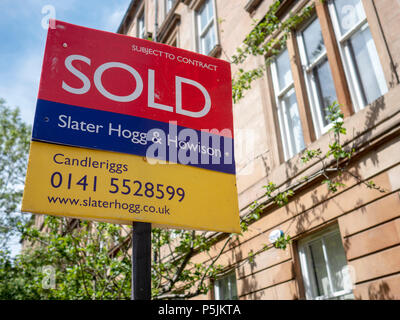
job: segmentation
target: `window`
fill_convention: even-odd
[[[280,53],[271,65],[271,72],[273,81],[275,97],[280,128],[285,159],[286,160],[298,153],[305,147],[302,128],[299,113],[290,64],[289,54],[287,49],[286,49]]]
[[[326,117],[327,115],[326,108],[338,99],[337,98],[329,64],[319,21],[318,19],[314,19],[311,23],[298,34],[298,41],[301,60],[305,75],[307,90],[310,101],[311,111],[316,132],[318,137],[324,133],[329,129],[329,123]]]
[[[352,284],[351,279],[339,230],[336,227],[321,234],[316,235],[304,240],[299,243],[299,254],[305,290],[307,299],[336,299],[334,300],[355,299],[352,290]]]
[[[210,53],[213,49],[217,43],[216,35],[216,31],[214,9],[213,0],[205,0],[203,4],[196,12],[196,18],[198,49],[199,52],[206,55]]]
[[[333,25],[340,50],[341,56],[344,63],[346,73],[346,77],[349,84],[353,102],[357,111],[374,101],[388,91],[382,68],[379,59],[378,55],[367,21],[363,6],[361,0],[336,0],[329,3],[329,9]],[[368,66],[368,72],[362,72],[362,68]]]
[[[145,37],[145,19],[144,10],[142,10],[142,11],[139,15],[137,19],[137,37],[144,39]]]
[[[308,144],[317,139],[331,128],[327,114],[327,108],[336,101],[341,105],[345,118],[360,110],[386,93],[388,89],[385,76],[370,29],[373,25],[369,26],[363,4],[363,0],[329,0],[327,1],[315,1],[315,7],[316,15],[308,21],[297,28],[295,36],[287,39],[287,52],[281,52],[271,65],[272,84],[274,91],[273,97],[276,105],[285,161],[301,151]],[[287,55],[295,58],[295,62],[289,64]]]
[[[214,295],[216,300],[234,300],[238,299],[237,295],[236,278],[235,271],[233,271],[228,274],[214,281]]]
[[[167,15],[172,8],[173,4],[175,0],[165,0],[165,15]]]

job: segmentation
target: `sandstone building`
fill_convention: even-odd
[[[295,195],[287,206],[280,207],[271,202],[241,240],[231,245],[221,257],[221,262],[229,267],[225,276],[214,280],[214,289],[201,299],[400,299],[400,87],[399,82],[400,46],[400,2],[396,0],[282,0],[278,13],[283,20],[308,5],[315,5],[311,17],[292,32],[281,52],[267,68],[264,76],[254,82],[241,101],[233,105],[238,196],[241,215],[245,216],[254,200],[262,201],[264,194],[263,186],[272,181],[283,190],[296,185]],[[263,18],[274,0],[132,0],[117,32],[135,37],[150,38],[156,41],[229,61],[256,22]],[[357,149],[349,168],[354,175],[346,174],[339,178],[346,185],[334,193],[328,192],[319,175],[321,163],[316,160],[304,165],[300,162],[303,149],[320,149],[325,153],[332,139],[324,108],[335,100],[341,105],[347,131],[344,143]],[[245,259],[250,252],[256,252],[267,243],[270,232],[277,229],[282,230],[294,240],[286,250],[270,249],[255,256],[252,262]],[[265,65],[265,57],[250,58],[242,68]],[[366,187],[364,182],[372,181],[386,192]],[[305,183],[295,184],[303,176],[314,177]],[[237,72],[237,66],[232,64],[232,75]]]

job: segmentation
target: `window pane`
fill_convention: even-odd
[[[218,300],[234,300],[238,298],[237,296],[236,279],[235,273],[230,273],[230,274],[222,278],[215,281],[215,298]]]
[[[352,58],[357,70],[357,75],[360,79],[362,92],[365,100],[364,103],[368,104],[374,101],[385,93],[387,90],[386,84],[375,45],[372,38],[369,28],[365,28],[364,30],[358,32],[349,40],[350,48],[353,57]],[[362,70],[367,66],[368,68],[368,73]]]
[[[285,50],[277,57],[276,62],[277,73],[279,85],[279,90],[281,90],[285,88],[290,84],[293,82],[291,70],[289,57],[288,50]]]
[[[200,28],[199,32],[201,32],[203,30],[207,23],[207,13],[204,6],[200,9],[199,13],[200,21]]]
[[[317,291],[318,296],[327,295],[329,294],[330,290],[329,280],[328,276],[327,269],[324,257],[321,240],[319,240],[314,242],[309,246],[310,256],[312,264],[314,275],[316,281]]]
[[[325,48],[321,30],[320,24],[318,19],[316,19],[302,32],[307,59],[308,66],[310,64],[325,51]]]
[[[230,300],[234,300],[238,298],[237,295],[236,278],[235,274],[233,272],[229,277],[228,285],[229,293],[227,297],[226,298]]]
[[[143,38],[144,38],[145,34],[144,19],[144,13],[142,13],[140,17],[138,19],[138,37]]]
[[[213,17],[213,13],[212,4],[211,0],[207,0],[201,8],[198,13],[200,17],[200,28],[199,32],[202,32],[206,26]]]
[[[295,90],[291,89],[282,97],[281,104],[284,109],[284,123],[280,125],[283,129],[287,126],[286,130],[282,130],[282,135],[286,136],[287,132],[290,136],[288,137],[284,137],[284,143],[290,144],[290,149],[289,146],[285,146],[289,157],[291,157],[301,151],[305,147],[302,129],[298,108]]]
[[[220,296],[219,298],[224,300],[228,299],[229,295],[229,291],[228,284],[229,284],[228,279],[223,279],[219,281],[219,292]]]
[[[341,239],[340,234],[336,233],[326,238],[325,239],[325,244],[327,252],[332,280],[332,284],[334,292],[341,291],[345,289],[344,281],[345,277],[343,268],[347,265],[346,259],[344,254],[344,250]]]
[[[313,69],[313,73],[316,84],[319,97],[320,108],[322,119],[323,125],[325,126],[329,124],[329,122],[326,118],[327,114],[326,108],[330,105],[337,100],[336,93],[328,61],[326,58],[323,62]]]
[[[198,35],[199,52],[203,54],[209,54],[216,44],[216,37],[214,25],[215,21],[214,20],[213,4],[211,0],[206,0],[197,13],[198,19],[197,31]]]
[[[365,18],[365,15],[361,1],[362,0],[334,0],[334,4],[337,16],[338,16],[339,24],[341,35],[343,35],[349,31],[358,23]]]
[[[207,4],[206,4],[208,16],[208,21],[211,20],[214,15],[213,10],[213,4],[211,0],[207,0]]]
[[[166,0],[166,11],[167,13],[171,10],[173,2],[175,1],[173,0]]]
[[[211,28],[209,28],[206,34],[202,37],[201,41],[201,45],[200,52],[204,54],[208,54],[213,48],[215,44],[215,37],[214,30],[211,26]]]

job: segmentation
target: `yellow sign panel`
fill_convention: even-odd
[[[35,213],[68,216],[125,224],[130,224],[134,221],[147,222],[162,226],[229,232],[240,232],[235,175],[179,164],[163,163],[152,164],[144,157],[127,154],[58,145],[32,141],[31,146],[24,194],[21,211]]]

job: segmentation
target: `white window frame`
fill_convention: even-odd
[[[334,4],[332,0],[329,0],[328,6],[334,30],[342,61],[343,61],[347,82],[348,82],[355,112],[359,111],[367,106],[368,104],[362,93],[361,82],[357,74],[356,68],[353,63],[353,58],[349,48],[348,41],[355,34],[363,31],[369,27],[362,1],[360,0],[361,7],[363,11],[363,18],[342,36],[341,33],[338,16]],[[388,89],[384,75],[376,49],[375,43],[373,43],[376,54],[376,61],[372,66],[374,69],[375,73],[378,77],[377,80],[380,90],[384,95],[388,90]]]
[[[228,286],[231,286],[232,284],[229,280],[233,275],[234,279],[234,284],[236,288],[235,290],[236,292],[236,299],[238,298],[237,293],[237,281],[236,274],[235,270],[231,270],[231,271],[227,273],[223,276],[215,280],[214,281],[214,294],[215,300],[226,300],[226,297],[221,297],[220,286],[219,284],[221,281],[228,280]]]
[[[325,238],[326,238],[335,234],[340,234],[339,228],[335,225],[328,228],[328,229],[311,236],[299,241],[298,245],[298,249],[301,268],[305,290],[306,295],[306,299],[313,300],[327,300],[341,297],[347,295],[353,295],[353,299],[354,297],[353,292],[350,285],[346,285],[348,289],[330,293],[332,294],[316,296],[317,288],[315,281],[315,277],[311,276],[312,270],[309,270],[309,261],[306,259],[309,255],[309,247],[313,242],[318,241],[322,241],[322,246],[325,263],[327,270],[327,274],[330,288],[333,288],[330,266],[325,243]]]
[[[296,94],[294,86],[293,74],[292,76],[292,80],[287,86],[280,90],[279,87],[279,83],[278,72],[276,62],[276,58],[271,64],[271,73],[273,85],[275,100],[276,105],[282,141],[285,161],[289,159],[301,151],[302,150],[295,150],[295,144],[292,140],[293,135],[290,131],[290,126],[288,122],[288,117],[286,117],[284,113],[287,108],[282,99],[290,90],[294,90],[295,94]],[[288,49],[286,47],[280,54]],[[304,132],[303,134],[303,142],[304,140]],[[293,72],[290,70],[291,74]],[[297,106],[298,109],[298,103]]]
[[[320,103],[318,91],[316,81],[312,73],[313,69],[323,62],[325,60],[327,60],[327,52],[325,47],[324,50],[311,64],[308,64],[308,60],[305,48],[304,40],[302,34],[305,29],[313,22],[319,18],[316,16],[310,19],[307,24],[300,29],[297,34],[297,42],[299,49],[301,64],[303,69],[307,92],[311,108],[311,112],[317,138],[327,132],[332,126],[332,124],[324,125],[322,110]],[[329,60],[328,62],[329,67],[330,69]]]
[[[217,14],[215,2],[214,0],[205,0],[201,2],[201,3],[194,11],[195,30],[196,38],[196,51],[202,54],[207,55],[212,51],[215,46],[219,44],[218,30],[216,20],[217,22],[216,16]],[[200,30],[200,16],[199,11],[205,6],[208,1],[210,1],[213,9],[213,16],[207,24],[203,29],[204,30]],[[202,52],[202,37],[204,37],[210,28],[212,28],[214,33],[215,42],[213,47],[210,52]]]
[[[146,23],[145,14],[145,10],[144,5],[143,7],[139,12],[138,16],[137,17],[137,37],[143,39],[145,39],[146,31]],[[143,21],[143,28],[141,31],[141,27],[140,23],[142,19]]]

